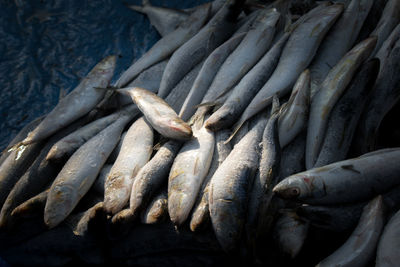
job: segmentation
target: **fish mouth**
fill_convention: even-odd
[[[300,194],[300,188],[298,187],[283,188],[278,186],[273,189],[273,192],[277,194],[281,197],[285,199],[293,199],[297,198]]]

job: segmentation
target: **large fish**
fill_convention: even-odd
[[[21,143],[24,145],[30,144],[44,139],[79,118],[91,111],[103,98],[106,91],[98,88],[102,88],[107,87],[114,73],[114,70],[116,66],[116,56],[108,56],[98,63],[80,83],[77,87],[73,89],[70,93],[60,100],[56,106],[45,118]]]
[[[153,130],[144,118],[142,116],[131,125],[123,141],[120,152],[106,179],[104,187],[104,208],[107,213],[111,214],[115,214],[120,211],[128,204],[133,182],[138,172],[149,160],[153,150]]]
[[[240,119],[236,124],[235,129],[240,128],[243,123],[271,103],[273,95],[278,94],[279,97],[285,95],[292,87],[294,83],[303,70],[308,66],[315,54],[320,43],[325,35],[334,23],[341,13],[343,9],[343,5],[339,4],[335,4],[321,8],[315,8],[319,11],[311,16],[303,15],[306,17],[292,32],[282,52],[280,59],[276,68],[267,82],[259,91],[244,111]],[[309,13],[313,13],[312,9]]]
[[[274,192],[283,198],[292,199],[296,199],[304,203],[317,204],[330,204],[345,203],[363,201],[379,194],[389,191],[392,187],[400,184],[398,177],[400,166],[397,162],[400,152],[399,148],[383,149],[366,154],[360,157],[337,162],[321,167],[308,170],[288,177],[283,180],[274,188]]]
[[[253,179],[259,164],[258,147],[260,141],[268,118],[263,114],[263,116],[256,117],[257,121],[255,125],[234,147],[230,154],[218,168],[211,179],[209,193],[209,206],[211,219],[214,232],[222,248],[226,251],[234,251],[239,245],[239,241],[242,235],[247,209],[247,202]]]
[[[311,103],[309,120],[307,132],[306,157],[306,166],[308,170],[313,167],[319,155],[325,132],[329,116],[335,104],[350,82],[359,66],[367,59],[374,48],[376,44],[376,37],[371,37],[358,44],[347,53],[329,72],[318,91],[315,95]]]
[[[131,119],[131,116],[123,116],[91,139],[78,149],[71,157],[64,166],[52,184],[49,191],[48,198],[45,205],[44,220],[45,224],[50,228],[55,227],[69,215],[81,199],[88,191],[92,185],[105,162],[107,158],[117,144],[124,127]]]
[[[168,211],[172,222],[176,225],[180,226],[186,221],[193,206],[194,205],[201,186],[208,172],[211,162],[214,150],[215,140],[214,133],[208,130],[203,126],[194,125],[194,136],[195,137],[185,143],[177,155],[170,170],[168,181]]]
[[[321,149],[315,164],[314,167],[318,167],[322,166],[345,159],[350,147],[358,121],[368,97],[368,95],[372,89],[379,71],[379,60],[373,59],[363,65],[354,77],[346,90],[333,108],[328,120],[325,137],[321,145]]]
[[[384,225],[384,207],[382,201],[382,197],[378,196],[372,200],[369,204],[365,206],[359,222],[356,228],[342,246],[329,256],[316,265],[316,267],[330,266],[357,267],[365,266],[374,256],[381,232]]]
[[[184,43],[195,35],[203,25],[208,18],[210,5],[204,5],[203,7],[195,12],[183,23],[174,31],[170,33],[161,39],[148,51],[138,60],[126,70],[116,82],[115,86],[119,88],[126,86],[127,84],[144,70],[158,62],[162,61],[171,55],[177,49],[183,45]],[[161,97],[164,97],[168,94],[166,94]]]

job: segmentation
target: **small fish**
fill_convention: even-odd
[[[120,92],[125,93],[130,95],[132,99],[154,129],[162,135],[168,138],[180,140],[189,140],[192,136],[192,132],[191,127],[182,120],[178,116],[174,110],[162,99],[153,93],[141,88],[135,87],[131,87],[133,88],[119,89]]]

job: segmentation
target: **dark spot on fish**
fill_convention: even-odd
[[[352,165],[342,165],[341,168],[347,170],[352,171],[356,173],[361,174],[361,172],[353,168],[355,167]]]

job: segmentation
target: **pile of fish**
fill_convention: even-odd
[[[250,264],[279,266],[279,257],[303,260],[306,265],[329,266],[394,266],[399,262],[400,186],[400,147],[379,147],[378,140],[383,120],[397,104],[400,96],[400,0],[301,1],[279,0],[269,3],[234,0],[217,0],[190,9],[178,10],[153,6],[146,0],[142,6],[129,6],[133,10],[145,13],[163,37],[110,85],[117,62],[116,56],[109,56],[96,65],[77,87],[62,99],[50,113],[33,121],[23,128],[0,156],[0,257],[13,264],[35,264],[62,265],[77,257],[82,246],[90,247],[85,238],[96,232],[94,244],[111,240],[127,240],[147,244],[138,232],[145,223],[156,225],[146,230],[155,242],[162,242],[162,228],[179,236],[199,235],[208,238],[205,242]],[[83,239],[74,243],[76,248],[67,251],[71,233]],[[328,248],[320,254],[307,252],[311,246]],[[111,260],[93,257],[91,263],[103,263]],[[331,232],[331,239],[314,238],[317,232],[323,237]],[[73,254],[70,258],[59,258],[56,253]],[[41,247],[43,243],[52,244],[47,252]],[[326,246],[337,235],[340,241]]]

